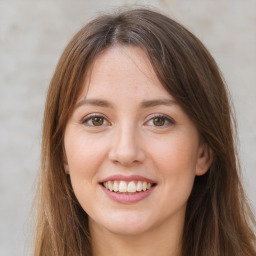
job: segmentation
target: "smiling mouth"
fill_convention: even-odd
[[[144,192],[150,189],[154,186],[156,186],[156,184],[154,183],[150,183],[146,181],[119,181],[116,180],[112,181],[107,181],[100,184],[105,187],[108,190],[112,192],[118,193],[131,194],[135,194],[140,192]]]

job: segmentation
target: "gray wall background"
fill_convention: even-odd
[[[118,6],[148,5],[156,7],[182,23],[200,38],[210,51],[219,65],[225,77],[233,98],[237,114],[239,127],[240,153],[243,172],[243,181],[255,211],[256,201],[256,188],[255,184],[256,174],[256,102],[256,4],[256,0],[168,0],[156,1],[111,0],[107,1],[101,0],[76,0],[72,1],[64,0],[0,0],[0,208],[0,256],[12,256],[29,255],[31,234],[31,225],[33,218],[30,213],[35,187],[34,181],[40,166],[40,140],[44,105],[47,88],[58,59],[63,49],[74,33],[99,12],[114,9]]]

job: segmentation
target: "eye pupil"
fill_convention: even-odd
[[[155,126],[163,126],[165,123],[165,119],[161,117],[157,117],[153,119],[153,122]]]
[[[93,125],[95,126],[99,126],[103,125],[104,120],[103,119],[102,117],[93,117],[92,120]]]

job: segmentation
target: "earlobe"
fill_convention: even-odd
[[[66,153],[64,149],[63,152],[64,150],[63,155],[63,159],[64,169],[66,174],[69,174],[69,166],[67,160]]]
[[[199,176],[204,175],[208,170],[212,163],[213,159],[213,154],[212,150],[206,143],[202,143],[200,147],[198,152],[198,156],[196,168],[196,175]]]
[[[67,174],[69,174],[69,167],[67,163],[64,163],[64,167],[66,175]]]

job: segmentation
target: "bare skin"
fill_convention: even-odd
[[[176,225],[171,225],[172,229],[168,230],[165,228],[166,222],[156,228],[142,235],[142,234],[130,236],[125,235],[121,236],[119,234],[111,233],[94,224],[90,227],[92,238],[92,247],[94,256],[106,256],[110,255],[117,256],[121,255],[126,256],[139,256],[143,255],[152,256],[158,255],[159,256],[179,256],[180,254],[181,241],[183,226],[183,219],[179,220],[177,218]],[[181,231],[178,233],[176,232]]]
[[[204,174],[207,170],[211,161],[209,150],[201,140],[198,132],[194,124],[175,100],[163,87],[159,81],[146,55],[140,48],[132,47],[115,47],[108,49],[96,58],[91,70],[90,77],[84,83],[84,89],[77,102],[76,108],[67,125],[64,138],[66,155],[65,170],[70,176],[73,189],[80,204],[89,216],[89,224],[92,240],[93,256],[131,256],[151,255],[166,256],[179,256],[187,202],[192,189],[195,176]],[[149,183],[145,190],[123,191],[120,184],[124,182],[125,190],[131,183],[144,182]],[[110,188],[115,182],[117,186],[117,192]]]

